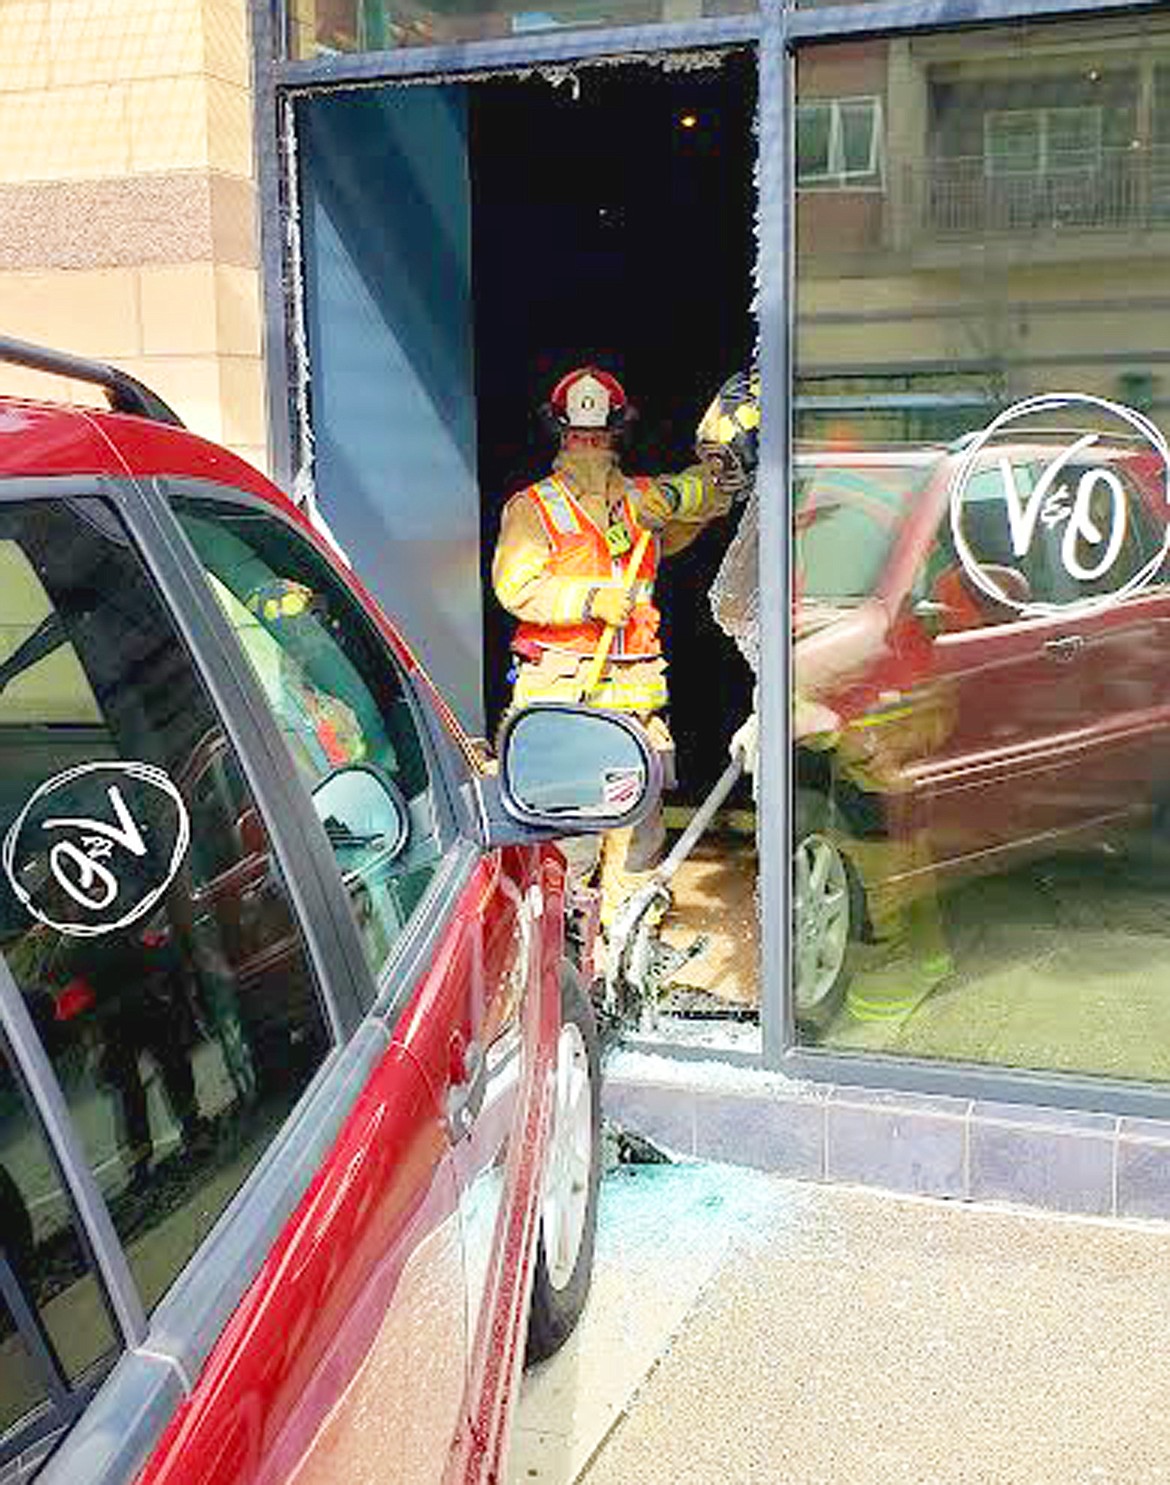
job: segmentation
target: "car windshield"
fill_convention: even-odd
[[[795,484],[796,559],[798,591],[804,601],[858,601],[874,593],[905,509],[925,486],[930,470],[929,464],[891,463],[850,467],[844,463],[798,463]]]

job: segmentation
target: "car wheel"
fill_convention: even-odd
[[[829,830],[829,802],[823,795],[798,790],[796,801],[796,828],[793,887],[793,951],[795,1019],[800,1026],[822,1032],[840,1008],[850,976],[852,940],[857,937],[864,918],[859,883],[835,833]]]
[[[562,974],[562,1025],[557,1044],[552,1124],[540,1214],[540,1229],[527,1338],[527,1361],[545,1360],[560,1348],[574,1328],[584,1308],[592,1276],[601,1167],[600,1112],[600,1062],[595,1014],[576,971],[566,964]]]

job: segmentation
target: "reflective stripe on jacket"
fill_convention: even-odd
[[[569,610],[579,617],[588,590],[621,584],[631,551],[612,556],[605,535],[573,497],[565,482],[554,475],[525,491],[537,509],[549,544],[546,572],[566,582],[566,592],[572,599]],[[635,590],[635,607],[625,628],[614,638],[613,658],[656,657],[662,651],[658,637],[660,615],[652,600],[659,557],[659,541],[651,540],[640,564]],[[514,642],[517,653],[531,655],[546,648],[593,654],[606,628],[600,620],[579,618],[563,624],[539,624],[522,620],[516,631]],[[634,498],[641,482],[627,478],[622,510],[632,547],[640,534],[635,515]]]
[[[646,717],[663,710],[668,702],[665,661],[660,658],[628,659],[607,664],[599,683],[586,699],[589,705],[601,709],[621,711]],[[536,701],[578,702],[590,663],[590,656],[574,657],[567,652],[543,651],[539,661],[519,665],[511,701],[518,707]]]

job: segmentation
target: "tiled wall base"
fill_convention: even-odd
[[[727,1162],[800,1179],[848,1183],[958,1200],[1006,1202],[1077,1214],[1170,1220],[1170,1122],[925,1095],[792,1083],[768,1074],[704,1075],[706,1067],[619,1055],[608,1072],[602,1103],[608,1116],[677,1154]]]

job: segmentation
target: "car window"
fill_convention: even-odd
[[[1119,549],[1108,570],[1096,578],[1074,577],[1068,573],[1060,553],[1054,553],[1061,579],[1061,601],[1067,603],[1115,593],[1119,587],[1134,577],[1156,554],[1160,545],[1145,510],[1141,489],[1135,477],[1118,460],[1104,466],[1116,482],[1125,502],[1125,526]],[[1099,478],[1092,488],[1087,504],[1089,518],[1099,532],[1109,533],[1113,526],[1113,496],[1108,485]],[[1065,483],[1074,492],[1085,477],[1099,473],[1101,466],[1069,464]],[[1075,549],[1077,559],[1092,567],[1098,555],[1092,551],[1082,551],[1079,543]],[[1063,525],[1056,534],[1063,541]]]
[[[982,567],[998,569],[994,579],[1018,598],[1044,604],[1067,605],[1103,594],[1109,594],[1160,553],[1136,477],[1116,463],[1108,467],[1125,498],[1125,529],[1115,560],[1099,579],[1085,578],[1070,572],[1066,561],[1067,517],[1063,520],[1038,519],[1024,553],[1015,551],[1001,471],[995,466],[977,470],[966,483],[962,509],[962,531],[968,547]],[[958,627],[999,624],[1020,619],[1019,610],[983,597],[964,572],[955,551],[948,522],[944,522],[915,594],[945,599],[953,607]],[[1113,496],[1109,485],[1099,480],[1091,490],[1087,513],[1099,531],[1111,530]],[[1033,496],[1046,472],[1041,463],[1021,458],[1012,462],[1012,473],[1019,496],[1026,501]],[[1083,478],[1099,473],[1099,465],[1073,463],[1066,465],[1060,483],[1067,491],[1076,491]],[[1074,548],[1074,559],[1091,563],[1095,554]]]
[[[14,1438],[9,1446],[9,1439],[21,1424],[35,1421],[39,1413],[48,1427],[51,1407],[50,1378],[36,1353],[34,1340],[23,1330],[19,1330],[10,1305],[0,1291],[0,1466],[18,1450]]]
[[[962,507],[962,532],[968,548],[982,568],[989,570],[999,585],[1020,601],[1051,602],[1061,601],[1060,536],[1039,522],[1028,550],[1022,556],[1015,553],[1001,472],[994,466],[977,470],[966,482]],[[927,558],[923,579],[915,585],[915,593],[944,602],[949,612],[943,616],[943,629],[971,629],[1019,620],[1017,609],[987,597],[966,574],[955,548],[948,518],[939,524],[935,545]],[[1034,488],[1035,472],[1027,462],[1012,465],[1016,486],[1022,498],[1026,500]]]
[[[70,1391],[96,1384],[119,1348],[113,1320],[46,1137],[14,1069],[6,1042],[0,1037],[0,1463],[26,1445],[29,1425],[37,1435],[60,1427],[60,1402]],[[44,1001],[30,996],[27,1005],[35,1020],[43,1020],[49,1010]]]
[[[0,949],[34,1018],[148,1311],[167,1290],[252,1169],[325,1057],[330,1043],[327,1018],[266,832],[216,711],[157,593],[110,511],[96,500],[0,504]],[[44,1193],[30,1193],[34,1212]]]
[[[794,494],[798,591],[806,601],[859,601],[875,593],[903,518],[928,481],[930,465],[894,464],[850,468],[845,464],[815,464],[798,461]]]
[[[442,859],[444,844],[438,798],[415,705],[397,662],[350,591],[308,542],[274,515],[221,503],[181,500],[175,507],[271,706],[298,776],[312,797],[343,875],[368,962],[376,977],[382,973]]]

